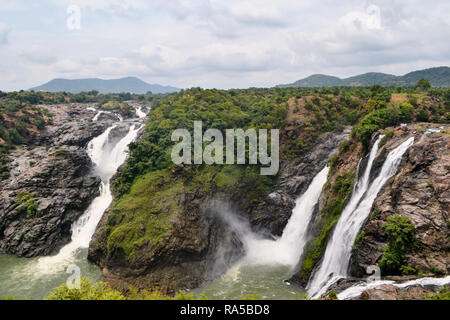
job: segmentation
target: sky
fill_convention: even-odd
[[[85,78],[96,77],[108,79],[130,76],[136,76],[147,82],[179,87],[230,88],[265,87],[291,82],[318,73],[346,77],[368,72],[382,72],[400,75],[419,69],[450,65],[450,1],[446,0],[339,0],[117,0],[0,0],[0,90],[6,91],[28,89],[56,78]]]

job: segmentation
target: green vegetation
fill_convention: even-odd
[[[344,87],[349,86],[370,86],[376,84],[389,87],[405,86],[417,89],[418,88],[425,90],[429,89],[431,84],[435,87],[450,87],[450,67],[435,67],[411,72],[403,76],[396,76],[389,74],[372,72],[343,79],[327,75],[313,75],[295,82],[291,84],[281,85],[278,87],[309,87],[340,86]],[[419,80],[419,86],[416,84]]]
[[[45,110],[33,104],[33,103],[37,103],[30,93],[25,93],[21,95],[14,93],[8,93],[0,98],[0,153],[5,153],[9,150],[19,145],[26,144],[31,140],[35,133],[42,129],[50,119],[49,115],[45,111]]]
[[[7,166],[5,164],[5,158],[4,156],[0,154],[0,180],[3,179],[5,179],[9,177],[9,170]]]
[[[196,296],[192,293],[186,293],[180,290],[174,297],[163,294],[158,290],[139,290],[133,287],[130,287],[126,294],[120,292],[111,288],[106,282],[98,282],[93,284],[88,278],[83,277],[80,282],[80,289],[69,289],[68,284],[63,284],[51,291],[45,300],[207,300],[206,295]],[[241,300],[260,300],[261,298],[258,294],[254,293],[252,294],[247,294],[239,298]],[[6,297],[10,300],[13,300],[13,297]]]
[[[413,270],[411,267],[405,266],[405,254],[418,248],[418,244],[415,237],[414,226],[408,218],[400,215],[395,215],[388,218],[387,220],[383,225],[389,242],[388,246],[383,249],[383,255],[379,264],[382,274],[386,275],[403,273],[404,274],[410,274]]]
[[[338,175],[334,183],[333,184],[327,183],[324,188],[324,192],[326,192],[328,200],[328,204],[324,207],[320,213],[322,227],[320,233],[308,243],[304,253],[304,259],[300,268],[299,275],[302,281],[307,281],[314,267],[321,257],[326,247],[328,239],[334,227],[338,220],[346,202],[348,201],[352,191],[355,179],[355,172],[345,172]]]
[[[100,108],[110,111],[116,111],[120,113],[121,115],[126,116],[131,116],[134,114],[134,110],[131,106],[124,102],[121,102],[116,100],[112,100],[112,101],[105,102],[101,104],[100,103]]]
[[[125,295],[109,287],[108,283],[102,282],[92,284],[90,280],[84,277],[80,281],[80,289],[71,289],[65,284],[62,285],[53,290],[44,300],[196,300],[193,294],[187,294],[181,291],[173,297],[164,295],[157,290],[153,291],[144,290],[140,291],[134,288],[130,288],[128,295]]]
[[[394,131],[391,129],[386,129],[385,132],[385,136],[388,138],[392,138],[394,135]]]
[[[361,230],[359,234],[357,236],[355,240],[354,244],[352,248],[353,251],[356,251],[361,243],[365,236],[365,234],[364,230]]]
[[[37,194],[31,194],[27,192],[23,192],[18,194],[16,204],[18,206],[16,210],[19,215],[23,215],[24,214],[27,219],[35,218],[40,216],[40,212],[38,209],[38,205],[34,202],[37,198]]]
[[[128,93],[100,95],[95,91],[85,92],[78,94],[72,94],[64,92],[55,93],[26,91],[4,93],[0,91],[0,154],[6,153],[17,146],[30,143],[36,134],[52,121],[52,116],[46,108],[41,105],[46,105],[68,103],[83,103],[96,102],[106,109],[116,110],[125,115],[129,115],[134,110],[122,101],[128,100],[151,101],[156,98],[163,96],[150,94],[138,95]],[[2,167],[0,162],[0,172]]]
[[[429,295],[427,298],[427,300],[450,300],[450,287],[448,286],[443,288],[436,294]]]
[[[110,254],[123,255],[130,261],[134,261],[136,249],[146,243],[156,244],[159,241],[171,230],[171,217],[181,210],[177,201],[176,195],[181,193],[182,189],[181,180],[171,179],[169,170],[162,170],[149,173],[137,181],[133,186],[130,192],[115,203],[114,207],[108,217],[107,227],[106,231],[108,235],[107,245],[107,249]]]
[[[417,83],[415,88],[424,91],[429,90],[431,88],[431,84],[429,80],[422,78],[417,82]]]
[[[370,220],[374,220],[379,218],[380,213],[380,209],[376,206],[375,206],[370,215]]]
[[[295,159],[312,147],[322,133],[340,131],[346,125],[353,126],[352,139],[340,145],[338,154],[330,160],[330,181],[325,187],[327,204],[320,213],[322,228],[307,247],[301,273],[306,277],[323,253],[329,236],[353,188],[355,173],[337,171],[347,154],[362,143],[364,151],[368,150],[373,134],[381,129],[385,129],[386,141],[395,134],[390,127],[426,118],[431,122],[450,123],[450,89],[429,89],[423,81],[417,88],[392,87],[388,88],[379,86],[348,88],[344,87],[324,88],[284,88],[234,90],[206,90],[195,88],[168,95],[139,95],[127,94],[101,95],[94,91],[79,94],[35,92],[0,93],[0,148],[5,152],[21,144],[30,142],[33,134],[51,122],[51,116],[45,108],[37,105],[44,104],[96,102],[106,110],[130,111],[127,100],[152,101],[153,105],[142,139],[130,145],[129,157],[120,175],[114,182],[113,191],[117,199],[107,220],[105,248],[109,254],[133,262],[140,248],[158,243],[172,232],[172,223],[183,210],[182,196],[186,193],[195,193],[201,196],[221,192],[243,200],[251,207],[261,202],[267,191],[271,189],[277,177],[260,176],[258,166],[240,165],[225,166],[215,165],[197,165],[175,166],[170,159],[172,147],[171,135],[174,129],[185,128],[192,132],[194,120],[203,120],[203,129],[214,128],[222,131],[233,128],[280,129],[281,158],[285,160]],[[30,217],[39,215],[34,198],[30,196],[18,204],[20,211]],[[8,173],[4,158],[0,156],[0,175],[6,177]],[[390,262],[389,256],[396,250],[387,250],[385,259]],[[48,172],[42,174],[42,179],[48,177],[54,169],[50,168]],[[62,156],[65,151],[57,149],[55,156]],[[401,264],[396,267],[396,272],[402,272]],[[404,267],[403,272],[412,271]]]
[[[332,291],[331,290],[328,294],[328,298],[332,300],[336,300],[338,299],[337,294],[336,292]]]
[[[386,128],[387,127],[409,122],[413,120],[413,116],[414,108],[410,104],[402,103],[398,106],[390,106],[376,110],[365,116],[358,125],[356,129],[356,134],[357,138],[361,141],[365,150],[367,151],[370,145],[370,142],[373,134],[380,129]]]
[[[63,148],[60,148],[58,149],[53,152],[53,156],[57,158],[59,158],[64,157],[64,156],[67,152],[67,150]]]

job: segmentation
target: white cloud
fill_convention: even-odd
[[[290,82],[313,73],[322,73],[345,76],[371,71],[391,72],[397,74],[424,67],[450,64],[450,44],[446,40],[450,31],[448,15],[450,4],[447,0],[436,0],[433,4],[416,0],[409,1],[397,0],[337,1],[325,0],[320,2],[309,0],[151,0],[51,0],[44,9],[55,18],[47,23],[49,27],[43,31],[42,18],[36,14],[36,21],[29,21],[18,14],[14,20],[7,20],[0,12],[0,20],[14,27],[14,38],[10,37],[12,43],[0,50],[0,69],[18,77],[12,82],[0,79],[0,87],[18,83],[20,88],[30,87],[55,77],[113,77],[135,75],[148,81],[179,86],[232,87],[267,86]],[[64,17],[68,4],[79,4],[82,9],[82,29],[76,32],[65,31]],[[0,25],[0,39],[8,39],[5,27]],[[17,0],[18,4],[24,4],[25,0]]]

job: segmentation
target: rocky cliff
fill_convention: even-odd
[[[169,215],[170,221],[167,233],[156,243],[146,240],[139,244],[135,243],[135,250],[130,262],[122,247],[113,251],[111,240],[114,234],[110,232],[117,219],[113,208],[103,217],[91,242],[88,258],[103,267],[106,278],[113,287],[125,291],[130,285],[140,288],[158,288],[163,292],[171,294],[181,289],[190,289],[198,287],[204,281],[211,280],[225,272],[232,263],[242,255],[242,245],[238,236],[223,215],[232,215],[242,223],[249,223],[249,227],[269,237],[281,234],[291,214],[297,197],[305,191],[314,177],[338,150],[338,145],[349,137],[350,131],[348,127],[344,132],[337,134],[328,133],[321,136],[313,147],[306,151],[302,156],[290,161],[282,160],[279,177],[271,188],[265,192],[260,201],[249,203],[246,192],[253,187],[251,181],[237,189],[220,187],[216,184],[212,185],[208,182],[200,188],[190,189],[192,180],[182,178],[186,168],[171,173],[170,182],[172,187],[180,184],[180,188],[177,192],[171,191],[172,210],[176,206],[175,211]],[[138,210],[139,203],[132,206],[120,206],[124,200],[120,200],[115,210],[126,210],[130,215],[133,210]],[[145,189],[147,193],[160,192],[163,181],[158,185],[152,184]],[[163,217],[169,209],[165,206],[155,214]],[[142,236],[148,232],[143,221],[141,227]],[[121,243],[126,242],[125,233],[120,239]],[[150,194],[144,201],[152,203]],[[131,197],[138,198],[131,190]],[[145,219],[153,219],[151,214]]]
[[[381,278],[399,283],[424,277],[441,277],[449,274],[449,208],[450,169],[449,164],[450,137],[448,133],[449,125],[415,124],[381,130],[374,135],[386,134],[386,138],[382,140],[371,174],[371,180],[376,178],[389,152],[410,137],[415,137],[415,142],[404,156],[396,174],[387,182],[374,201],[371,212],[353,246],[349,272],[352,277],[341,280],[329,288],[328,292],[333,291],[338,293],[365,279],[369,276],[366,272],[368,266],[381,266]],[[321,197],[317,214],[311,228],[311,240],[302,258],[300,270],[292,279],[305,286],[314,270],[319,264],[328,240],[331,235],[336,218],[327,208],[336,208],[334,187],[339,176],[345,176],[345,172],[350,172],[356,176],[359,163],[359,175],[364,169],[366,159],[359,160],[360,148],[349,149],[338,156],[328,182]],[[418,285],[400,287],[387,284],[380,287],[365,290],[355,298],[362,299],[424,299],[440,288],[434,286],[426,287]],[[399,249],[393,254],[388,248],[395,242]],[[395,230],[388,235],[386,229],[388,224]],[[410,230],[411,239],[407,239],[406,230]],[[338,205],[339,209],[345,206],[345,201]],[[351,187],[346,193],[348,197],[351,193]],[[408,246],[408,240],[413,244]]]
[[[100,179],[92,174],[92,163],[85,150],[86,145],[90,140],[104,131],[115,119],[113,115],[102,115],[96,123],[91,121],[96,113],[95,104],[65,104],[44,106],[52,115],[52,123],[47,125],[43,131],[36,135],[31,143],[15,150],[6,156],[6,164],[10,176],[1,180],[0,195],[0,253],[7,253],[28,257],[51,254],[70,240],[72,223],[81,215],[99,191]]]
[[[449,127],[436,130],[428,130],[423,127],[417,125],[408,127],[401,127],[396,130],[394,136],[385,146],[389,149],[396,145],[400,139],[414,134],[416,141],[404,158],[398,172],[378,195],[374,203],[371,216],[362,230],[360,240],[355,249],[352,257],[351,272],[354,276],[360,276],[365,273],[366,266],[379,264],[389,240],[383,227],[388,218],[394,215],[398,215],[408,218],[414,226],[414,231],[417,242],[417,248],[406,253],[405,257],[403,273],[421,275],[447,275],[450,271],[450,249],[449,232],[450,192],[450,137],[448,133]],[[383,161],[383,156],[378,160]]]

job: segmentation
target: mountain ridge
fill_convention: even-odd
[[[303,79],[298,80],[292,83],[279,85],[277,87],[281,88],[292,87],[314,87],[337,86],[369,86],[377,84],[385,86],[414,86],[420,78],[428,79],[433,87],[450,87],[450,68],[446,66],[439,67],[431,68],[421,70],[413,71],[402,76],[398,76],[390,74],[377,72],[370,72],[346,78],[341,78],[323,74],[314,74]]]
[[[127,92],[139,94],[150,92],[157,94],[160,93],[170,93],[179,91],[179,88],[157,84],[150,84],[136,77],[122,77],[124,78],[112,79],[89,78],[75,79],[56,78],[42,85],[34,87],[28,90],[38,91],[61,92],[77,93],[95,90],[102,94],[111,93],[123,93]]]

